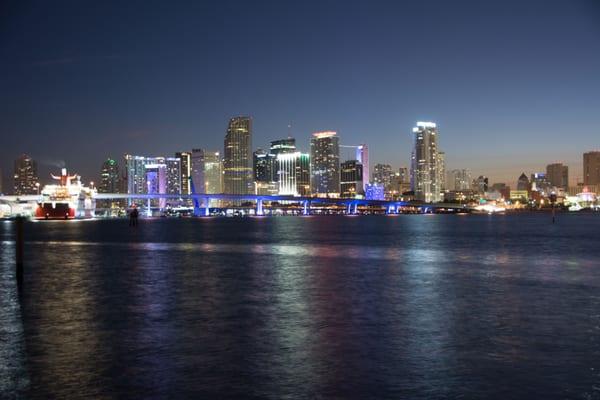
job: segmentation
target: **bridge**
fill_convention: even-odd
[[[311,209],[316,206],[332,206],[343,210],[345,214],[359,214],[359,206],[382,210],[387,214],[399,213],[402,209],[413,208],[421,212],[425,213],[443,209],[452,212],[466,212],[470,210],[468,206],[460,204],[446,203],[431,204],[414,201],[376,200],[349,198],[315,197],[280,195],[232,194],[192,194],[188,195],[174,194],[134,194],[112,193],[94,193],[93,200],[113,200],[146,201],[150,211],[150,200],[161,199],[185,202],[192,202],[194,206],[194,215],[201,216],[209,216],[211,199],[230,203],[230,206],[218,208],[243,208],[235,204],[252,203],[255,210],[255,215],[265,215],[264,203],[269,203],[272,208],[273,203],[285,203],[300,204],[303,216],[311,214]],[[25,195],[23,196],[0,196],[0,204],[7,204],[12,205],[22,203],[39,203],[43,198],[38,195]]]

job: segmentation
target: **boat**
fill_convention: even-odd
[[[35,211],[35,218],[47,220],[52,219],[61,219],[65,220],[77,218],[92,218],[94,215],[95,203],[94,199],[95,189],[83,186],[79,175],[68,175],[66,168],[62,168],[60,176],[51,175],[54,180],[58,181],[57,184],[45,185],[41,192],[37,207]]]

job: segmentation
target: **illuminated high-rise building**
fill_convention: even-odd
[[[378,184],[383,186],[386,193],[389,193],[391,190],[392,176],[393,174],[391,165],[387,164],[376,164],[373,170],[372,179],[373,183]]]
[[[204,165],[205,159],[205,154],[204,150],[200,148],[192,149],[190,158],[191,162],[190,174],[191,172],[190,192],[194,192],[193,194],[205,193],[204,189],[205,187]]]
[[[284,152],[277,154],[276,161],[278,178],[277,180],[278,194],[283,195],[291,195],[296,196],[309,194],[309,179],[310,175],[309,170],[310,156],[297,151],[292,153]]]
[[[277,168],[276,163],[276,155],[269,153],[262,149],[257,149],[253,154],[253,169],[254,181],[263,183],[274,182],[276,181]]]
[[[600,185],[600,151],[592,151],[583,154],[583,163],[584,185]]]
[[[340,189],[341,193],[340,196],[344,198],[356,198],[357,195],[364,195],[363,184],[363,165],[357,160],[348,160],[340,164]]]
[[[438,134],[436,124],[432,122],[417,122],[416,127],[413,128],[414,138],[414,148],[412,154],[412,165],[411,180],[416,199],[425,202],[438,202],[442,200],[442,185],[440,173],[440,161],[437,136]]]
[[[204,192],[208,194],[218,194],[223,193],[223,177],[222,160],[219,152],[215,151],[207,151],[204,152],[204,174],[205,188]]]
[[[113,159],[109,158],[104,161],[101,168],[100,177],[100,181],[97,188],[99,193],[119,193],[121,189],[119,169],[118,163]]]
[[[270,146],[270,153],[276,156],[279,154],[295,153],[296,151],[295,139],[290,137],[289,138],[271,141]]]
[[[24,154],[14,161],[14,194],[19,195],[37,194],[39,182],[37,172],[37,163],[29,156]]]
[[[531,188],[530,182],[528,178],[525,174],[526,173],[522,173],[518,179],[517,184],[517,191],[529,191]]]
[[[438,179],[440,190],[442,191],[446,189],[446,178],[445,157],[445,152],[438,151],[437,165]]]
[[[550,193],[551,184],[547,178],[546,173],[533,173],[530,180],[531,186],[531,190],[539,192],[545,195],[549,195]]]
[[[448,177],[446,189],[454,191],[465,191],[471,189],[471,184],[472,180],[470,171],[467,169],[454,169],[448,173]]]
[[[330,131],[313,133],[311,140],[311,153],[310,157],[311,167],[311,189],[313,194],[322,197],[339,197],[340,191],[340,173],[339,150],[339,139],[336,132]]]
[[[568,172],[568,166],[564,165],[561,163],[555,163],[547,165],[546,170],[546,176],[548,180],[552,186],[558,188],[567,189],[569,181]]]
[[[180,158],[150,157],[127,155],[125,157],[126,166],[127,194],[181,194],[181,181]],[[163,208],[167,204],[166,199],[152,199],[151,205]],[[141,199],[129,199],[129,204],[136,203],[145,203]]]
[[[370,181],[370,171],[369,156],[368,147],[366,144],[362,144],[357,147],[356,152],[356,160],[361,164],[362,168],[362,191],[364,192],[366,186]]]
[[[188,196],[191,192],[189,179],[191,176],[192,169],[191,156],[192,154],[189,152],[176,152],[175,157],[180,159],[181,177],[180,175],[181,187],[181,193]]]
[[[224,192],[230,194],[248,194],[253,192],[252,143],[252,125],[250,117],[239,116],[230,119],[224,142],[224,159],[223,163],[224,177]]]

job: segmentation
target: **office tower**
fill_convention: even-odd
[[[310,155],[306,153],[300,153],[297,159],[296,166],[296,179],[297,191],[298,195],[303,196],[308,196],[311,194],[310,183]]]
[[[311,153],[310,157],[311,167],[311,187],[312,193],[320,197],[339,197],[340,189],[340,174],[339,151],[339,139],[336,132],[330,131],[313,133],[311,140]]]
[[[412,155],[412,170],[411,177],[416,199],[425,202],[436,202],[441,201],[441,186],[439,169],[440,165],[438,153],[437,132],[436,124],[431,122],[417,122],[417,126],[413,128],[414,138],[414,149]]]
[[[181,177],[180,175],[181,189],[181,193],[188,196],[191,192],[189,178],[191,177],[192,169],[191,156],[193,155],[189,152],[175,152],[175,157],[180,159]]]
[[[517,184],[517,191],[528,191],[531,189],[529,180],[527,176],[523,173],[522,173],[518,179]]]
[[[290,137],[289,138],[271,141],[270,148],[270,153],[276,156],[279,154],[295,153],[296,151],[295,139]]]
[[[213,151],[206,151],[204,154],[204,172],[205,188],[204,193],[211,194],[219,194],[223,193],[223,178],[222,161],[219,152]]]
[[[446,181],[445,156],[445,152],[438,151],[438,155],[437,160],[437,165],[438,179],[440,190],[442,191],[446,189]]]
[[[100,177],[100,181],[98,187],[98,193],[119,193],[121,189],[120,175],[119,170],[118,163],[113,159],[109,158],[103,162],[101,169]]]
[[[600,151],[592,151],[583,154],[583,163],[584,185],[600,185]]]
[[[190,158],[191,162],[191,172],[190,193],[194,194],[205,193],[204,189],[205,187],[204,165],[205,159],[205,154],[204,150],[200,148],[192,149]]]
[[[469,170],[465,169],[456,169],[448,172],[447,190],[462,191],[471,189],[471,175]]]
[[[230,119],[224,142],[224,160],[223,164],[224,176],[224,192],[230,194],[248,194],[253,192],[252,144],[251,123],[251,117],[235,117]]]
[[[253,154],[253,171],[254,181],[259,182],[267,183],[276,181],[277,170],[276,161],[276,155],[269,153],[262,149],[257,149]]]
[[[553,163],[546,166],[546,175],[549,182],[552,186],[558,188],[567,189],[569,180],[568,177],[568,166],[564,165],[561,163]]]
[[[376,164],[373,170],[372,179],[373,183],[382,185],[387,196],[391,193],[392,189],[392,175],[393,177],[392,167],[388,164]]]
[[[530,180],[531,190],[539,192],[543,194],[549,194],[549,190],[551,186],[550,182],[547,178],[545,173],[533,173]]]
[[[356,152],[356,159],[362,166],[362,179],[363,181],[362,186],[362,191],[364,191],[366,184],[370,183],[370,171],[369,156],[368,147],[366,144],[362,144],[357,147]]]
[[[182,194],[181,167],[181,159],[176,157],[168,157],[163,159],[166,166],[166,176],[167,194]]]
[[[400,167],[398,172],[399,172],[400,179],[400,183],[405,184],[410,184],[410,177],[409,168],[405,167]]]
[[[14,161],[14,194],[19,195],[38,194],[39,182],[37,172],[37,163],[29,156],[24,154]]]
[[[353,198],[364,193],[363,186],[363,165],[357,160],[348,160],[340,164],[340,183],[341,197],[346,198]]]
[[[181,181],[180,158],[152,157],[125,155],[127,187],[127,194],[181,194]],[[167,202],[165,198],[151,200],[151,205],[164,208]],[[136,203],[146,203],[141,199],[128,199],[129,204]]]
[[[489,190],[488,189],[489,179],[485,176],[480,175],[477,179],[474,180],[473,184],[473,188],[474,192],[475,192],[481,195],[482,195]]]

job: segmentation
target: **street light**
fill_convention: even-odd
[[[40,191],[40,184],[41,183],[37,182],[35,184],[37,190],[37,194],[39,197]]]

